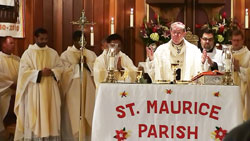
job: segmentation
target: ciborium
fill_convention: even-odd
[[[111,43],[113,44],[108,44],[109,49],[108,51],[108,55],[107,53],[108,57],[108,75],[106,79],[106,82],[109,83],[115,83],[117,81],[115,77],[115,59],[116,49],[118,45],[116,44]]]
[[[179,61],[171,63],[171,68],[173,72],[173,73],[172,76],[173,74],[173,79],[171,83],[176,84],[176,80],[177,72],[176,72],[179,67]]]
[[[222,53],[223,59],[224,74],[223,83],[225,85],[233,85],[232,73],[233,71],[233,57],[231,49],[232,46],[223,46],[223,55]]]

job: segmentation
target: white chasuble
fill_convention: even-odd
[[[178,54],[177,51],[172,45],[172,41],[169,41],[169,42],[158,47],[154,54],[154,58],[152,62],[147,62],[148,70],[150,70],[149,73],[150,76],[153,81],[153,82],[157,82],[157,80],[173,80],[173,71],[171,68],[171,63],[176,63],[177,59],[178,60],[180,64],[181,74],[181,80],[187,81],[191,80],[194,76],[198,74],[198,72],[201,72],[201,53],[199,49],[197,47],[185,40],[184,41],[181,51]]]
[[[207,52],[207,56],[209,56],[213,62],[216,62],[218,66],[218,70],[221,71],[222,71],[223,67],[223,65],[222,60],[223,62],[222,54],[222,50],[220,50],[215,47],[214,47],[212,52]],[[202,66],[203,67],[203,71],[211,71],[211,68],[210,63],[209,65],[207,58],[206,60]]]
[[[47,47],[41,48],[35,44],[29,46],[22,56],[20,61],[19,76],[17,86],[15,106],[14,110],[17,117],[17,123],[16,127],[15,140],[27,140],[35,138],[44,138],[55,137],[60,136],[60,117],[61,99],[58,84],[59,79],[60,81],[63,66],[59,57],[56,51],[51,48]],[[40,82],[37,82],[38,78],[39,71],[45,68],[48,68],[52,70],[54,75],[52,76],[42,76]]]
[[[0,130],[1,132],[4,128],[3,121],[8,111],[10,102],[11,96],[15,94],[15,91],[10,88],[11,85],[17,83],[18,71],[20,58],[18,56],[12,55],[8,55],[0,51]]]
[[[250,119],[250,52],[247,47],[244,46],[243,48],[237,51],[233,52],[233,58],[239,61],[240,71],[238,72],[234,71],[233,75],[234,77],[234,83],[239,86],[240,86],[241,92],[242,101],[243,105],[243,119],[246,120]]]
[[[104,50],[102,54],[96,58],[96,60],[94,64],[94,79],[97,89],[100,83],[105,81],[107,77],[108,73],[109,57],[106,50]],[[121,58],[121,65],[124,70],[124,74],[127,74],[126,80],[124,81],[129,82],[135,82],[136,78],[136,75],[137,67],[135,67],[132,60],[125,54],[120,51],[115,57],[115,70],[117,67],[117,63],[119,58]],[[115,74],[116,80],[121,81],[123,81],[123,79],[120,72],[115,72]]]
[[[62,53],[61,58],[65,68],[65,70],[62,76],[62,80],[61,87],[64,97],[63,99],[62,118],[64,125],[62,125],[62,140],[78,140],[79,135],[80,121],[80,100],[82,103],[82,122],[83,136],[85,141],[90,140],[91,132],[92,119],[94,107],[95,99],[95,87],[93,79],[91,75],[91,70],[93,70],[93,65],[96,58],[95,53],[87,49],[83,49],[83,54],[86,58],[86,62],[88,69],[85,67],[83,68],[82,79],[82,94],[80,92],[80,70],[79,72],[80,67],[79,65],[81,52],[73,46],[74,47],[69,47],[66,51]],[[80,95],[82,95],[82,100],[80,99]]]

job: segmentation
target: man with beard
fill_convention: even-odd
[[[212,31],[208,29],[205,29],[203,33],[201,38],[200,39],[201,43],[202,57],[202,61],[203,71],[207,71],[220,70],[221,72],[222,68],[222,51],[218,49],[214,46],[214,36]]]
[[[92,51],[85,48],[83,50],[84,66],[82,70],[82,79],[80,79],[80,67],[81,47],[79,43],[82,35],[82,31],[75,31],[73,34],[73,46],[69,46],[66,51],[62,53],[61,57],[60,57],[64,65],[65,70],[62,76],[62,89],[64,97],[63,99],[62,118],[62,140],[66,140],[75,141],[79,140],[80,110],[82,108],[82,117],[83,117],[81,121],[83,126],[80,128],[83,128],[83,137],[85,141],[91,141],[91,131],[92,117],[94,108],[95,98],[95,87],[92,75],[93,65],[96,58],[96,54]],[[80,84],[82,84],[82,92],[81,94],[80,88]],[[80,102],[82,102],[82,106],[80,109]],[[82,99],[80,98],[82,94]]]
[[[35,39],[35,44],[29,46],[22,56],[20,61],[19,76],[17,84],[15,107],[14,111],[17,117],[17,122],[15,136],[15,140],[60,140],[60,117],[61,99],[59,90],[58,86],[58,82],[60,79],[63,68],[60,58],[56,51],[51,48],[47,46],[48,34],[46,30],[42,28],[38,28],[34,33]]]

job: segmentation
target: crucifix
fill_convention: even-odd
[[[80,40],[79,43],[81,47],[80,50],[81,53],[80,58],[80,65],[79,69],[80,75],[80,114],[79,118],[80,122],[79,127],[79,141],[83,141],[83,131],[84,133],[83,124],[83,120],[85,109],[84,111],[83,105],[85,105],[85,101],[83,100],[87,99],[85,97],[83,86],[83,73],[84,63],[86,63],[84,59],[85,55],[84,53],[87,42],[85,39],[84,34],[84,29],[85,25],[90,25],[91,23],[87,21],[87,19],[85,15],[85,11],[84,10],[81,12],[81,16],[78,21],[72,21],[71,23],[74,25],[79,25],[80,28],[82,32],[82,35]],[[93,26],[93,23],[92,24]]]

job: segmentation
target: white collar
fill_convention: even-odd
[[[235,50],[232,50],[232,53],[236,55],[239,54],[240,54],[246,51],[247,50],[248,50],[246,46],[243,46],[241,49],[237,50],[233,51]]]
[[[12,54],[9,55],[1,51],[0,50],[0,54],[6,57],[12,57],[14,55]]]
[[[69,46],[67,50],[75,52],[80,52],[79,48],[78,50],[73,44],[73,46]]]
[[[40,47],[35,43],[36,44],[30,45],[31,49],[40,50],[44,50],[48,49],[48,48],[47,44],[46,46],[42,48]]]
[[[177,45],[175,45],[172,43],[172,39],[170,43],[170,48],[172,51],[172,52],[175,56],[183,54],[185,50],[186,44],[185,45],[185,40],[183,40],[181,44]]]

